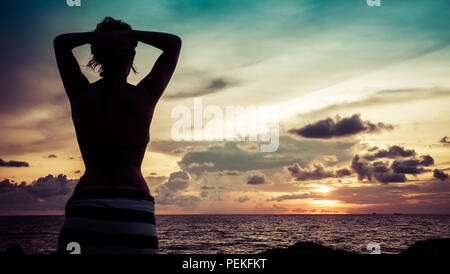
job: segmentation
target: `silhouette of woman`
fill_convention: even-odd
[[[83,254],[96,253],[157,253],[158,245],[154,212],[154,200],[142,175],[140,168],[149,138],[149,130],[155,106],[166,87],[176,67],[181,46],[181,39],[175,35],[163,33],[133,30],[128,24],[107,16],[93,32],[62,34],[54,39],[54,46],[57,63],[64,87],[69,98],[77,138],[85,166],[85,170],[66,206],[65,221],[58,240],[58,252],[66,253],[70,251]],[[138,41],[163,50],[151,71],[137,86],[127,83],[127,78],[131,70],[135,71],[133,65],[135,51]],[[82,73],[78,63],[72,52],[73,48],[90,43],[93,59],[87,64],[94,69],[99,68],[101,79],[91,84]]]

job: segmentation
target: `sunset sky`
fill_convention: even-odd
[[[2,31],[0,81],[0,214],[61,214],[77,180],[85,172],[70,115],[70,107],[57,70],[53,49],[53,38],[62,33],[91,31],[106,15],[123,20],[135,29],[174,33],[182,38],[183,44],[178,65],[171,82],[157,106],[151,128],[151,140],[141,168],[156,201],[156,214],[211,213],[317,214],[366,213],[427,213],[450,214],[450,22],[450,1],[415,1],[383,0],[381,7],[368,7],[365,0],[342,0],[336,1],[302,0],[282,1],[254,0],[193,1],[169,0],[103,1],[81,0],[81,7],[68,7],[65,0],[42,1],[21,0],[2,3]],[[177,119],[170,118],[175,106],[193,107],[194,98],[201,98],[204,105],[225,106],[278,106],[280,113],[279,149],[274,153],[261,153],[254,142],[173,141],[170,130]],[[138,44],[135,62],[138,74],[130,74],[129,82],[135,84],[147,74],[160,52],[148,45]],[[99,79],[98,74],[85,66],[91,57],[89,44],[74,50],[83,71],[91,82]]]

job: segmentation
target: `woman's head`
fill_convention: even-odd
[[[135,54],[135,49],[137,45],[137,41],[124,41],[116,40],[112,43],[100,43],[91,45],[91,52],[93,57],[88,64],[94,71],[99,66],[100,76],[104,77],[108,75],[111,75],[127,77],[130,71],[137,72],[133,66],[133,62]],[[94,31],[95,32],[121,31],[132,30],[131,26],[125,23],[120,20],[116,20],[110,17],[106,17],[103,21],[99,23]]]

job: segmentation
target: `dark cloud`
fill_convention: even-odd
[[[374,172],[374,176],[378,181],[382,183],[399,182],[406,182],[407,180],[406,176],[404,174],[396,173]]]
[[[440,139],[440,143],[442,143],[446,145],[449,145],[450,143],[450,139],[446,136],[444,136],[444,137]]]
[[[2,212],[13,211],[38,211],[59,210],[63,210],[66,203],[72,193],[77,181],[75,180],[67,179],[66,175],[61,174],[57,176],[50,175],[40,178],[28,185],[24,182],[19,183],[21,184],[11,182],[7,179],[1,182],[0,183],[0,209]]]
[[[287,168],[290,174],[296,181],[317,180],[328,178],[332,178],[343,177],[351,175],[351,171],[345,168],[341,169],[335,171],[331,169],[326,169],[323,165],[319,164],[314,164],[312,168],[302,168],[299,164],[295,164]]]
[[[358,180],[364,180],[366,177],[370,182],[373,176],[378,181],[382,183],[397,182],[406,182],[407,180],[405,174],[418,174],[426,171],[424,167],[429,166],[434,164],[434,159],[429,155],[423,155],[418,159],[396,160],[389,166],[389,162],[376,161],[368,162],[361,161],[359,155],[355,155],[352,161],[351,167],[358,175]],[[376,157],[365,157],[365,159],[373,159],[381,157],[389,158],[396,157],[403,155],[412,155],[416,153],[412,150],[407,151],[402,148],[398,147],[396,149],[384,150],[381,156],[379,155]],[[404,154],[398,153],[403,152]]]
[[[247,180],[247,184],[252,185],[260,185],[265,183],[265,177],[263,176],[257,175],[254,175],[250,176]]]
[[[348,176],[352,174],[351,170],[346,168],[344,168],[336,170],[336,173],[337,177],[343,177]]]
[[[187,173],[183,171],[178,171],[180,172],[175,172],[171,174],[168,180],[165,184],[166,187],[171,191],[177,191],[186,189],[189,185],[189,177]]]
[[[8,161],[4,161],[4,160],[0,158],[0,167],[28,167],[29,165],[29,163],[22,161],[13,161],[15,160]]]
[[[156,190],[157,195],[155,197],[157,204],[166,205],[177,205],[187,209],[195,207],[200,200],[197,196],[189,195],[182,193],[190,186],[190,179],[188,174],[184,171],[175,172],[170,175],[168,181],[158,186]]]
[[[316,180],[325,178],[334,177],[334,172],[330,170],[326,170],[322,165],[318,164],[314,164],[314,167],[310,169],[308,168],[303,168],[301,167],[297,164],[294,165],[287,168],[293,178],[294,177],[297,181],[312,180]]]
[[[434,159],[429,155],[422,155],[420,160],[415,159],[405,160],[395,160],[392,165],[392,167],[393,171],[397,173],[412,174],[417,174],[422,173],[427,170],[425,170],[422,166],[429,166],[434,164]]]
[[[354,135],[360,133],[377,133],[383,130],[393,130],[393,125],[381,123],[381,122],[375,124],[369,121],[362,121],[359,114],[355,114],[350,117],[346,118],[341,118],[337,115],[334,121],[332,118],[326,118],[328,119],[318,121],[312,124],[309,124],[304,127],[297,129],[292,129],[288,132],[304,137],[309,138],[320,138],[327,139],[337,137],[342,137]]]
[[[216,187],[210,187],[205,185],[203,186],[199,189],[206,190],[216,189]]]
[[[164,176],[160,176],[150,175],[145,177],[146,182],[150,184],[156,184],[156,185],[161,183],[168,179],[168,177]],[[155,172],[154,174],[156,174]]]
[[[242,175],[242,172],[237,171],[233,171],[231,170],[229,171],[219,172],[218,176],[222,176],[226,175],[227,176],[237,176]]]
[[[356,172],[358,174],[358,178],[359,180],[363,180],[366,178],[370,181],[372,178],[372,171],[370,167],[367,163],[358,161],[360,160],[360,159],[359,155],[355,155],[352,161],[351,166],[352,170]]]
[[[301,194],[297,194],[283,195],[266,200],[269,201],[276,201],[280,202],[284,200],[290,200],[307,199],[316,197],[311,194],[307,193],[303,193]]]
[[[433,172],[434,177],[438,179],[443,180],[443,181],[449,178],[449,175],[446,173],[440,170],[436,169],[434,169]]]
[[[210,81],[206,86],[197,88],[194,91],[190,92],[181,92],[174,94],[169,94],[169,93],[164,96],[164,98],[171,99],[181,99],[195,97],[203,96],[212,94],[217,93],[224,90],[229,87],[235,85],[236,83],[224,78],[215,78],[210,80]]]
[[[238,197],[235,201],[240,202],[238,203],[243,203],[248,201],[250,200],[248,196],[240,196],[242,197]]]
[[[429,166],[434,165],[434,159],[429,155],[421,155],[421,158],[420,165],[425,166]]]
[[[408,157],[412,157],[416,155],[416,153],[414,149],[406,149],[403,147],[396,145],[392,145],[394,146],[391,146],[387,149],[378,149],[378,147],[368,148],[370,149],[367,150],[371,152],[376,151],[375,153],[364,155],[363,158],[371,161],[378,158],[389,158]]]
[[[353,171],[355,171],[358,175],[358,179],[361,181],[367,178],[370,182],[373,177],[378,181],[382,183],[399,182],[406,182],[407,180],[406,175],[405,177],[404,172],[400,172],[396,170],[392,170],[388,165],[390,164],[387,162],[376,161],[371,163],[361,162],[359,155],[355,155],[352,161],[351,167]]]

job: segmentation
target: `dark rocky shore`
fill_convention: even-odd
[[[260,254],[283,254],[292,255],[296,254],[301,255],[355,255],[360,253],[351,252],[339,249],[335,249],[318,244],[310,242],[297,242],[297,243],[287,248],[280,248],[270,249],[263,252]],[[437,255],[441,256],[446,255],[446,256],[450,255],[450,238],[435,238],[416,242],[400,253],[402,255],[419,255],[432,256]]]
[[[299,255],[357,255],[360,253],[351,252],[339,249],[335,249],[311,242],[304,242],[300,241],[293,245],[286,248],[276,248],[267,250],[259,254],[276,254]],[[450,256],[450,238],[435,238],[416,242],[400,253],[402,255],[416,255],[433,256],[437,255],[442,256]],[[24,255],[24,252],[20,245],[14,245],[5,250],[7,251],[0,252],[1,255]]]

